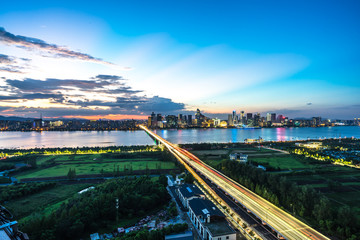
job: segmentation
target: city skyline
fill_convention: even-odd
[[[199,107],[206,115],[223,117],[234,110],[265,114],[269,112],[282,113],[290,118],[319,116],[334,119],[352,119],[360,113],[359,52],[359,16],[360,4],[356,1],[339,2],[335,1],[324,1],[293,3],[279,1],[275,4],[264,2],[228,2],[220,4],[210,1],[172,3],[159,1],[140,4],[111,2],[101,5],[95,5],[66,1],[59,3],[32,3],[22,1],[4,3],[0,12],[0,115],[7,116],[38,117],[41,113],[49,118],[126,119],[146,119],[151,112],[161,112],[165,114],[192,113]]]

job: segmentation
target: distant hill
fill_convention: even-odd
[[[8,116],[1,116],[0,114],[0,120],[4,120],[19,121],[23,121],[32,120],[32,121],[36,118],[27,118],[12,116],[6,117]]]

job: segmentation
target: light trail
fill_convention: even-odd
[[[220,188],[238,202],[242,204],[250,211],[278,233],[280,237],[291,240],[303,240],[307,239],[316,240],[323,240],[328,238],[283,210],[244,187],[230,178],[209,166],[192,154],[185,150],[178,147],[162,138],[145,127],[143,126],[139,126],[151,136],[168,148],[170,152],[174,154],[181,163],[189,170],[194,175],[194,169],[199,172]],[[201,180],[200,184],[207,184]]]

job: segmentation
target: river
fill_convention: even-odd
[[[156,133],[173,143],[193,143],[208,142],[212,143],[219,142],[242,142],[248,138],[262,138],[268,141],[300,140],[309,139],[348,137],[360,138],[360,127],[356,126],[339,126],[337,127],[301,128],[273,128],[251,129],[196,129],[174,130],[155,130]],[[150,137],[143,131],[74,131],[70,132],[56,131],[42,132],[0,132],[0,149],[7,148],[64,147],[103,146],[128,145],[153,145],[154,143]]]

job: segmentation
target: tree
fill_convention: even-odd
[[[74,167],[73,171],[70,167],[67,175],[67,176],[69,180],[72,180],[76,178],[76,171]]]
[[[187,183],[192,184],[194,181],[195,180],[192,174],[188,173],[184,178],[185,183]]]
[[[158,180],[160,184],[166,187],[168,184],[168,180],[166,176],[164,175],[160,175],[159,178],[159,180]]]

